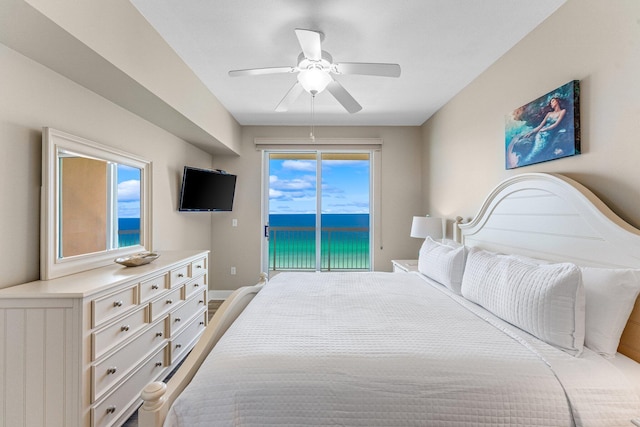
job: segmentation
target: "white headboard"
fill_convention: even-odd
[[[489,194],[476,216],[471,222],[459,225],[462,235],[462,242],[468,246],[478,246],[495,252],[520,254],[552,261],[567,261],[584,266],[627,268],[640,268],[640,231],[621,219],[587,188],[572,179],[556,174],[528,173],[512,177],[502,182]],[[619,351],[640,362],[640,308],[637,303],[625,330]]]
[[[588,189],[572,179],[557,174],[529,173],[515,176],[500,183],[487,197],[477,215],[471,222],[460,225],[463,242],[468,246],[478,246],[499,252],[521,254],[554,261],[567,260],[581,265],[640,268],[640,231],[622,220]]]

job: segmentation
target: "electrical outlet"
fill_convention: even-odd
[[[231,266],[230,274],[232,275],[236,275],[236,268],[234,265],[232,268]]]

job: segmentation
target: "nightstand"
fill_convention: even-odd
[[[412,271],[418,271],[418,260],[392,260],[393,272],[397,272],[404,273]]]

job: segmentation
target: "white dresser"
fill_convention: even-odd
[[[33,426],[101,426],[119,426],[137,409],[141,389],[149,382],[164,379],[194,345],[207,323],[208,251],[203,251],[160,252],[160,257],[149,265],[128,268],[115,264],[47,281],[37,281],[0,290],[0,427]]]

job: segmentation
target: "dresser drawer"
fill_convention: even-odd
[[[94,406],[91,411],[92,417],[92,426],[97,427],[108,427],[113,426],[120,416],[133,404],[141,400],[139,396],[142,389],[150,382],[156,380],[165,369],[167,358],[167,347],[164,346],[150,358],[115,390],[103,400]]]
[[[151,323],[157,320],[165,314],[176,307],[183,299],[183,288],[179,287],[181,288],[176,288],[155,300],[150,303],[151,311]]]
[[[207,267],[206,258],[201,258],[191,263],[191,277],[196,277],[206,273],[207,271]]]
[[[197,277],[185,284],[185,298],[187,299],[196,292],[207,289],[207,275],[205,274]]]
[[[111,355],[100,362],[93,365],[91,370],[92,376],[92,402],[98,400],[101,396],[126,375],[142,360],[146,358],[151,351],[155,349],[166,340],[166,330],[168,317],[152,325],[145,331],[116,352]]]
[[[92,333],[93,351],[93,360],[96,360],[112,348],[132,336],[146,326],[148,322],[148,306],[140,306],[140,307],[131,313],[119,319],[111,325]]]
[[[175,269],[171,270],[170,275],[170,288],[174,288],[186,282],[190,278],[189,273],[189,264],[187,264],[182,266]]]
[[[98,327],[112,319],[120,315],[138,303],[138,290],[137,283],[114,293],[95,299],[91,301],[92,313],[92,328]]]
[[[199,310],[206,307],[206,290],[204,290],[199,293],[192,296],[194,297],[187,300],[184,304],[174,311],[170,313],[169,317],[170,325],[170,337],[174,336],[176,332],[183,328],[193,317]]]
[[[205,329],[207,322],[207,314],[206,311],[198,316],[190,323],[175,337],[170,340],[170,364],[176,363],[182,356],[184,352],[189,350],[197,338]]]
[[[145,302],[156,297],[169,288],[169,274],[168,272],[163,275],[158,276],[140,283],[140,298],[141,304]]]

